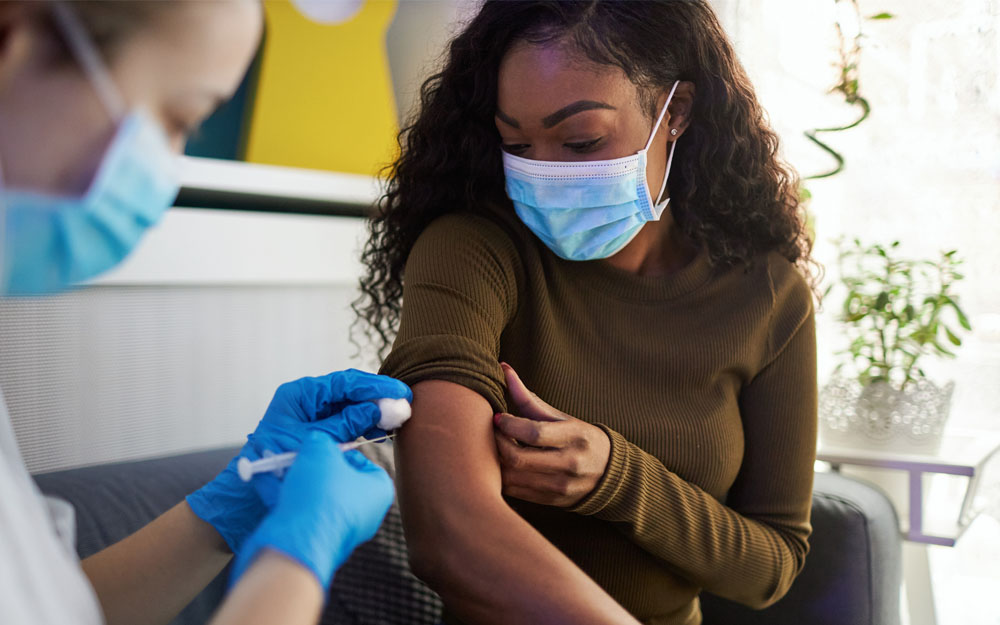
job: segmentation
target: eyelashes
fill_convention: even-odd
[[[588,141],[567,143],[563,144],[564,147],[576,153],[582,154],[595,151],[601,147],[604,137],[599,137]],[[502,144],[502,149],[507,152],[515,155],[519,155],[531,147],[530,144]]]
[[[502,149],[507,152],[512,154],[517,155],[525,151],[525,150],[531,146],[528,144],[502,144]]]
[[[589,141],[569,143],[564,144],[564,146],[578,153],[584,153],[593,151],[597,149],[603,138],[604,137],[599,137]]]

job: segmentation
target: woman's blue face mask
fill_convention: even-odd
[[[608,258],[624,248],[638,233],[646,222],[659,220],[670,199],[656,203],[651,195],[646,182],[647,153],[677,88],[678,82],[673,86],[652,130],[646,146],[634,155],[611,160],[568,162],[530,160],[504,152],[503,157],[507,193],[520,219],[554,253],[565,260],[582,261]],[[657,198],[664,193],[677,140],[671,142],[667,165]]]
[[[35,295],[59,292],[110,269],[122,261],[137,244],[146,230],[156,223],[175,198],[179,188],[174,155],[162,127],[142,112],[128,109],[90,38],[68,5],[52,3],[53,16],[112,119],[117,122],[117,131],[102,158],[96,174],[88,189],[80,197],[66,197],[29,190],[6,187],[0,182],[0,295]]]

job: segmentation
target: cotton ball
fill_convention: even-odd
[[[392,431],[397,429],[403,425],[411,416],[411,407],[409,403],[406,399],[399,399],[383,398],[375,402],[379,408],[381,413],[381,418],[377,426],[384,431]]]

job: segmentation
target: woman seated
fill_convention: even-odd
[[[413,569],[445,599],[447,623],[616,623],[696,624],[701,620],[697,597],[701,589],[760,609],[781,598],[801,569],[807,552],[816,426],[815,338],[809,252],[794,175],[778,158],[778,141],[724,32],[706,1],[671,0],[655,2],[488,2],[451,43],[442,70],[424,84],[420,112],[402,135],[401,151],[365,254],[369,267],[359,311],[386,343],[397,333],[381,371],[413,386],[415,414],[398,439],[399,491]]]

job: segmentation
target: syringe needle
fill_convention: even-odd
[[[246,457],[240,457],[237,462],[237,471],[241,479],[245,482],[251,481],[253,475],[257,473],[281,471],[291,466],[297,455],[295,451],[265,457],[257,460],[252,460]],[[395,437],[394,433],[371,439],[364,439],[339,444],[339,449],[344,452],[356,449],[364,445],[386,441]]]
[[[351,442],[338,444],[341,451],[349,451],[368,444],[383,442],[394,438],[396,433],[394,433],[371,439],[362,439]]]

